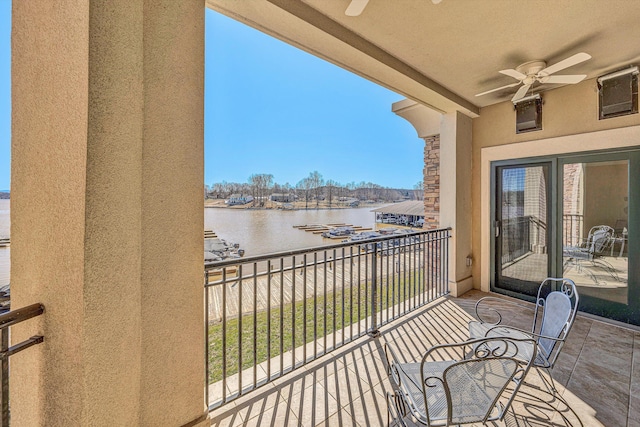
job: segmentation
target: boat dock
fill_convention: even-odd
[[[331,224],[316,224],[296,225],[292,226],[297,229],[315,234],[321,234],[333,230],[341,228],[351,228],[354,232],[369,231],[373,228],[360,226],[344,223],[333,223]]]

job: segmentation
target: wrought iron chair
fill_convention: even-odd
[[[533,359],[529,356],[536,353],[536,341],[531,338],[516,339],[500,337],[491,337],[471,340],[460,343],[439,345],[429,349],[420,362],[402,363],[390,346],[385,347],[393,393],[387,392],[388,410],[388,425],[407,426],[406,421],[411,419],[428,426],[444,426],[501,420],[506,413],[532,364]]]
[[[589,262],[594,266],[599,267],[607,271],[614,280],[621,281],[614,267],[609,262],[599,257],[606,251],[612,248],[615,240],[614,235],[615,231],[612,227],[605,225],[599,225],[591,228],[588,235],[587,240],[578,246],[568,246],[563,248],[563,255],[567,260],[566,266],[574,266],[578,271],[589,275],[596,284],[601,284],[592,271],[583,268],[583,262]]]
[[[491,304],[496,302],[502,305],[515,304],[508,300],[494,297],[487,297],[480,299],[476,304],[475,309],[476,317],[480,320],[469,322],[469,333],[471,338],[499,336],[514,338],[530,337],[537,341],[537,352],[533,358],[535,367],[547,370],[550,380],[548,381],[540,374],[544,382],[549,385],[552,392],[556,392],[554,381],[550,371],[553,367],[571,329],[573,325],[578,307],[579,299],[575,283],[571,279],[561,278],[547,278],[540,285],[537,295],[531,331],[525,331],[512,326],[502,324],[502,314]],[[492,319],[487,319],[490,312]]]

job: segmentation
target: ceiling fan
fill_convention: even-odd
[[[367,5],[370,0],[352,0],[344,13],[348,16],[359,16]],[[438,4],[443,0],[431,0],[433,4]]]
[[[576,84],[583,80],[586,76],[585,74],[575,75],[551,75],[557,72],[585,61],[591,58],[589,54],[581,52],[563,60],[551,66],[547,66],[545,61],[540,60],[530,61],[520,65],[514,69],[509,69],[498,71],[502,74],[515,78],[518,82],[480,93],[474,96],[480,96],[505,89],[517,86],[522,84],[511,100],[515,102],[525,97],[528,90],[537,82],[542,84],[546,83],[559,84]]]

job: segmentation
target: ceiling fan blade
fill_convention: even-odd
[[[558,75],[543,77],[538,80],[542,83],[565,84],[575,84],[580,82],[586,78],[585,73],[580,75]]]
[[[344,13],[348,16],[359,16],[367,5],[369,1],[370,0],[352,0]]]
[[[525,97],[525,96],[531,85],[523,85],[515,94],[511,100],[513,102],[515,102]]]
[[[564,69],[578,64],[587,60],[591,58],[589,54],[582,52],[574,55],[559,62],[544,69],[538,73],[544,75],[549,75]]]
[[[503,74],[514,78],[521,81],[526,78],[526,75],[514,69],[507,69],[505,70],[500,70],[499,72]]]
[[[511,84],[494,89],[480,93],[475,95],[476,97],[481,96],[494,92],[509,88],[516,86],[520,84],[520,82],[516,82],[516,83]]]

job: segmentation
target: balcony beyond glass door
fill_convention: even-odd
[[[549,214],[550,210],[549,173],[549,163],[535,165],[502,167],[498,169],[496,203],[496,279],[495,286],[504,290],[533,295],[542,281],[549,276]]]
[[[628,226],[629,192],[628,178],[629,160],[616,160],[581,163],[563,164],[562,200],[563,261],[563,276],[572,279],[578,286],[579,294],[598,299],[628,305]]]

